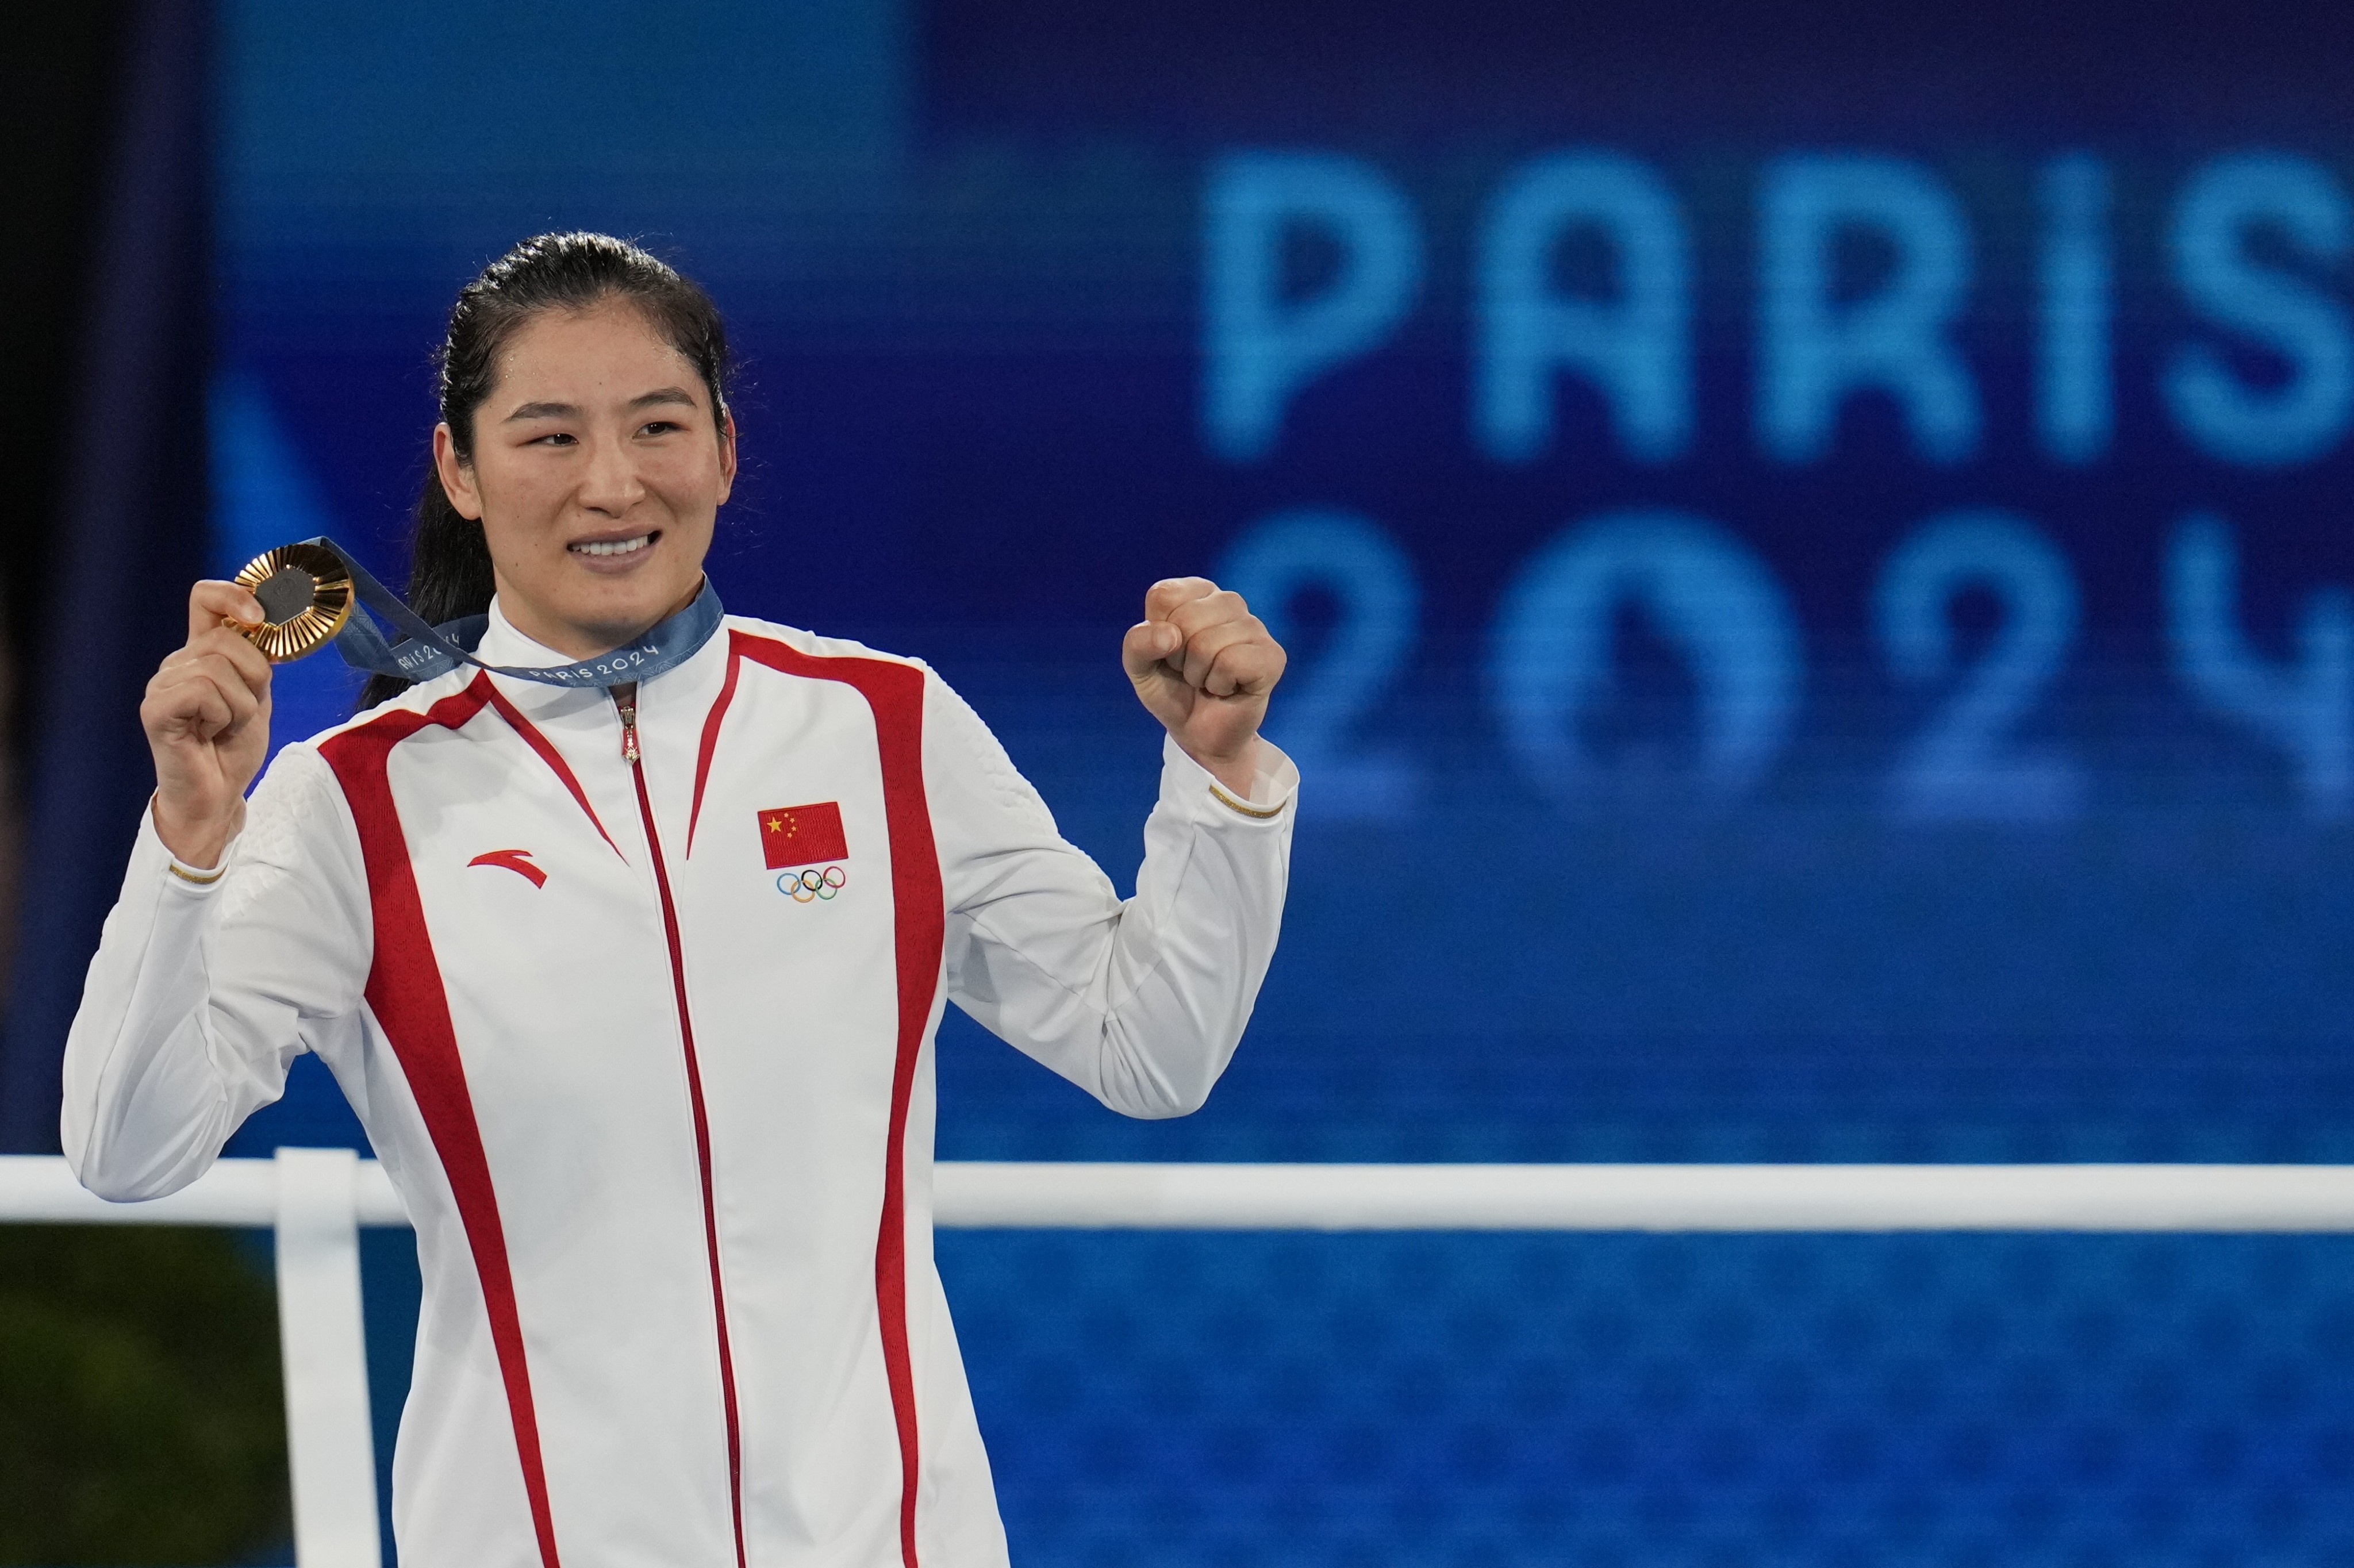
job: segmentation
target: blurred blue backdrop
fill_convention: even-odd
[[[427,359],[455,288],[521,235],[578,226],[638,236],[714,289],[740,342],[746,471],[712,566],[729,607],[928,657],[975,702],[1083,846],[1129,876],[1157,751],[1116,667],[1117,639],[1154,577],[1202,571],[1244,589],[1295,650],[1272,726],[1307,776],[1285,943],[1247,1042],[1209,1109],[1178,1124],[1125,1124],[957,1018],[942,1033],[942,1157],[1292,1160],[2354,1160],[2348,965],[2354,920],[2354,545],[2344,524],[2354,408],[2354,173],[2334,12],[1730,5],[1561,9],[1414,0],[1097,8],[1059,0],[814,0],[664,13],[591,0],[492,10],[227,0],[217,55],[216,560],[326,531],[395,579],[431,418]],[[2338,1240],[1236,1238],[956,1235],[940,1243],[1020,1563],[2344,1563],[2354,1551],[2354,1267]],[[239,1149],[353,1135],[324,1074],[305,1074]],[[281,677],[281,727],[303,734],[349,710],[345,673],[315,660]],[[399,1388],[400,1254],[370,1251],[385,1405]]]

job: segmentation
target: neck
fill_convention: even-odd
[[[502,585],[500,609],[515,630],[534,641],[575,662],[590,660],[641,641],[652,629],[692,605],[702,591],[705,580],[700,577],[684,595],[652,619],[633,623],[585,624],[542,613],[527,601],[509,597]]]

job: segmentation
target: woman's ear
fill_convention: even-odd
[[[737,469],[737,427],[732,410],[723,405],[720,413],[720,481],[718,501],[723,504],[729,497]]]
[[[442,488],[454,510],[467,519],[480,522],[484,510],[476,487],[472,469],[459,459],[450,427],[444,422],[436,425],[433,439],[433,459]],[[729,460],[732,471],[732,441]]]

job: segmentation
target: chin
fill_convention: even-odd
[[[689,590],[685,584],[675,587],[631,584],[627,593],[607,593],[586,596],[571,607],[567,618],[584,630],[593,630],[615,645],[633,638],[668,615]]]

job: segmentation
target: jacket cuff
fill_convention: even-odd
[[[1162,798],[1199,821],[1252,821],[1271,824],[1288,820],[1299,784],[1299,771],[1289,757],[1262,736],[1256,773],[1248,798],[1240,798],[1182,749],[1172,737],[1164,737]]]
[[[225,845],[218,864],[208,869],[191,866],[175,857],[154,829],[152,800],[141,807],[140,826],[131,859],[129,883],[143,878],[162,883],[185,895],[200,897],[209,895],[223,881],[237,846],[238,837],[234,837]]]

